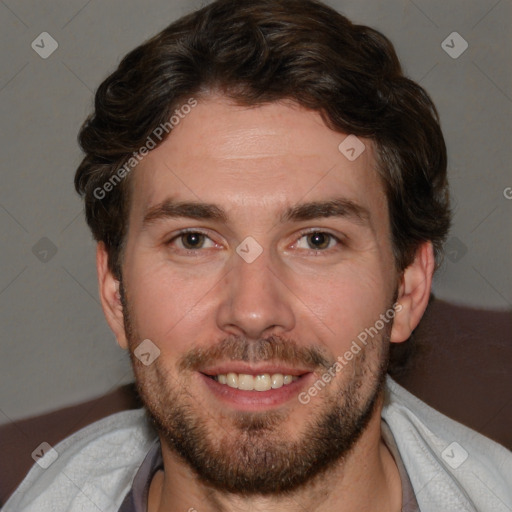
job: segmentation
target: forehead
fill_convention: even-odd
[[[375,212],[387,209],[382,184],[377,172],[372,141],[352,136],[350,145],[344,142],[348,136],[329,129],[324,123],[319,113],[304,109],[290,102],[273,103],[255,107],[239,106],[222,97],[211,97],[202,100],[177,124],[168,138],[157,148],[149,153],[134,171],[133,182],[132,213],[138,220],[150,208],[168,198],[178,201],[195,201],[223,205],[228,212],[231,208],[239,216],[248,211],[254,216],[254,208],[264,211],[283,209],[304,201],[316,201],[345,197]]]

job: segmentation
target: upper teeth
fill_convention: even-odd
[[[276,389],[288,384],[298,379],[298,376],[285,375],[277,373],[272,375],[268,374],[255,375],[245,374],[230,373],[226,374],[220,374],[214,377],[218,382],[240,390],[247,390],[266,391],[272,389]]]

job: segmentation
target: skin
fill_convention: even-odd
[[[228,336],[242,336],[252,341],[274,334],[293,341],[300,347],[315,347],[331,360],[345,353],[359,333],[371,326],[392,305],[395,294],[401,307],[388,334],[390,343],[405,342],[423,315],[429,298],[434,262],[432,247],[428,242],[419,246],[414,261],[404,272],[397,271],[393,257],[386,197],[377,174],[372,141],[361,138],[367,149],[354,161],[349,161],[337,148],[347,135],[329,130],[317,114],[287,102],[249,108],[237,106],[220,96],[204,97],[160,146],[150,153],[133,172],[133,193],[123,265],[123,284],[129,305],[132,333],[127,333],[118,282],[108,269],[108,257],[103,243],[98,244],[97,265],[103,310],[120,346],[131,351],[144,339],[150,339],[160,348],[160,357],[148,368],[133,358],[136,379],[146,384],[161,408],[173,406],[166,401],[166,382],[157,382],[157,368],[171,376],[171,383],[208,428],[212,440],[231,440],[238,433],[234,419],[241,411],[246,415],[274,412],[282,418],[274,434],[277,440],[303,442],[306,424],[341,398],[355,376],[345,368],[309,404],[300,404],[296,396],[274,405],[221,400],[204,383],[198,372],[179,370],[178,361],[192,349],[209,349]],[[162,442],[165,471],[156,474],[151,486],[148,505],[151,512],[196,509],[201,512],[219,510],[297,510],[298,502],[305,511],[401,510],[401,485],[396,464],[380,436],[381,393],[370,421],[348,454],[321,477],[286,495],[245,496],[224,492],[202,482],[188,465]],[[307,202],[332,200],[343,197],[367,211],[366,221],[354,216],[333,216],[302,220],[279,220],[285,209]],[[167,198],[218,205],[225,212],[225,219],[160,218],[144,225],[145,214]],[[386,339],[382,335],[365,351],[364,366],[368,371],[356,398],[361,403],[371,395],[376,371]],[[236,253],[237,246],[250,235],[264,250],[256,260],[249,264]],[[186,250],[178,232],[187,228],[197,229],[208,236],[202,249]],[[330,233],[344,243],[329,238],[327,249],[311,249],[304,231]],[[297,393],[306,390],[323,373],[318,369],[307,375]]]

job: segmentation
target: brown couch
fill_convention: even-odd
[[[401,385],[441,412],[512,449],[512,312],[486,311],[457,306],[438,300],[432,300],[425,316],[414,334],[415,351],[408,367],[403,372],[392,375]],[[83,427],[112,413],[141,406],[133,385],[129,385],[117,389],[102,397],[81,404],[0,426],[0,504],[4,503],[20,482],[33,463],[31,453],[43,440],[53,445]]]

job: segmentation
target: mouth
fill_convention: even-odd
[[[228,372],[230,373],[210,376],[213,379],[223,385],[236,389],[251,391],[265,392],[271,389],[278,389],[292,383],[300,378],[296,375],[277,373],[270,374],[266,373],[255,375],[240,373]]]
[[[230,364],[200,371],[199,375],[208,388],[222,403],[238,410],[260,410],[278,406],[297,398],[298,393],[307,385],[313,376],[313,371],[308,369],[288,368],[280,366],[262,366],[257,368],[244,364]]]

